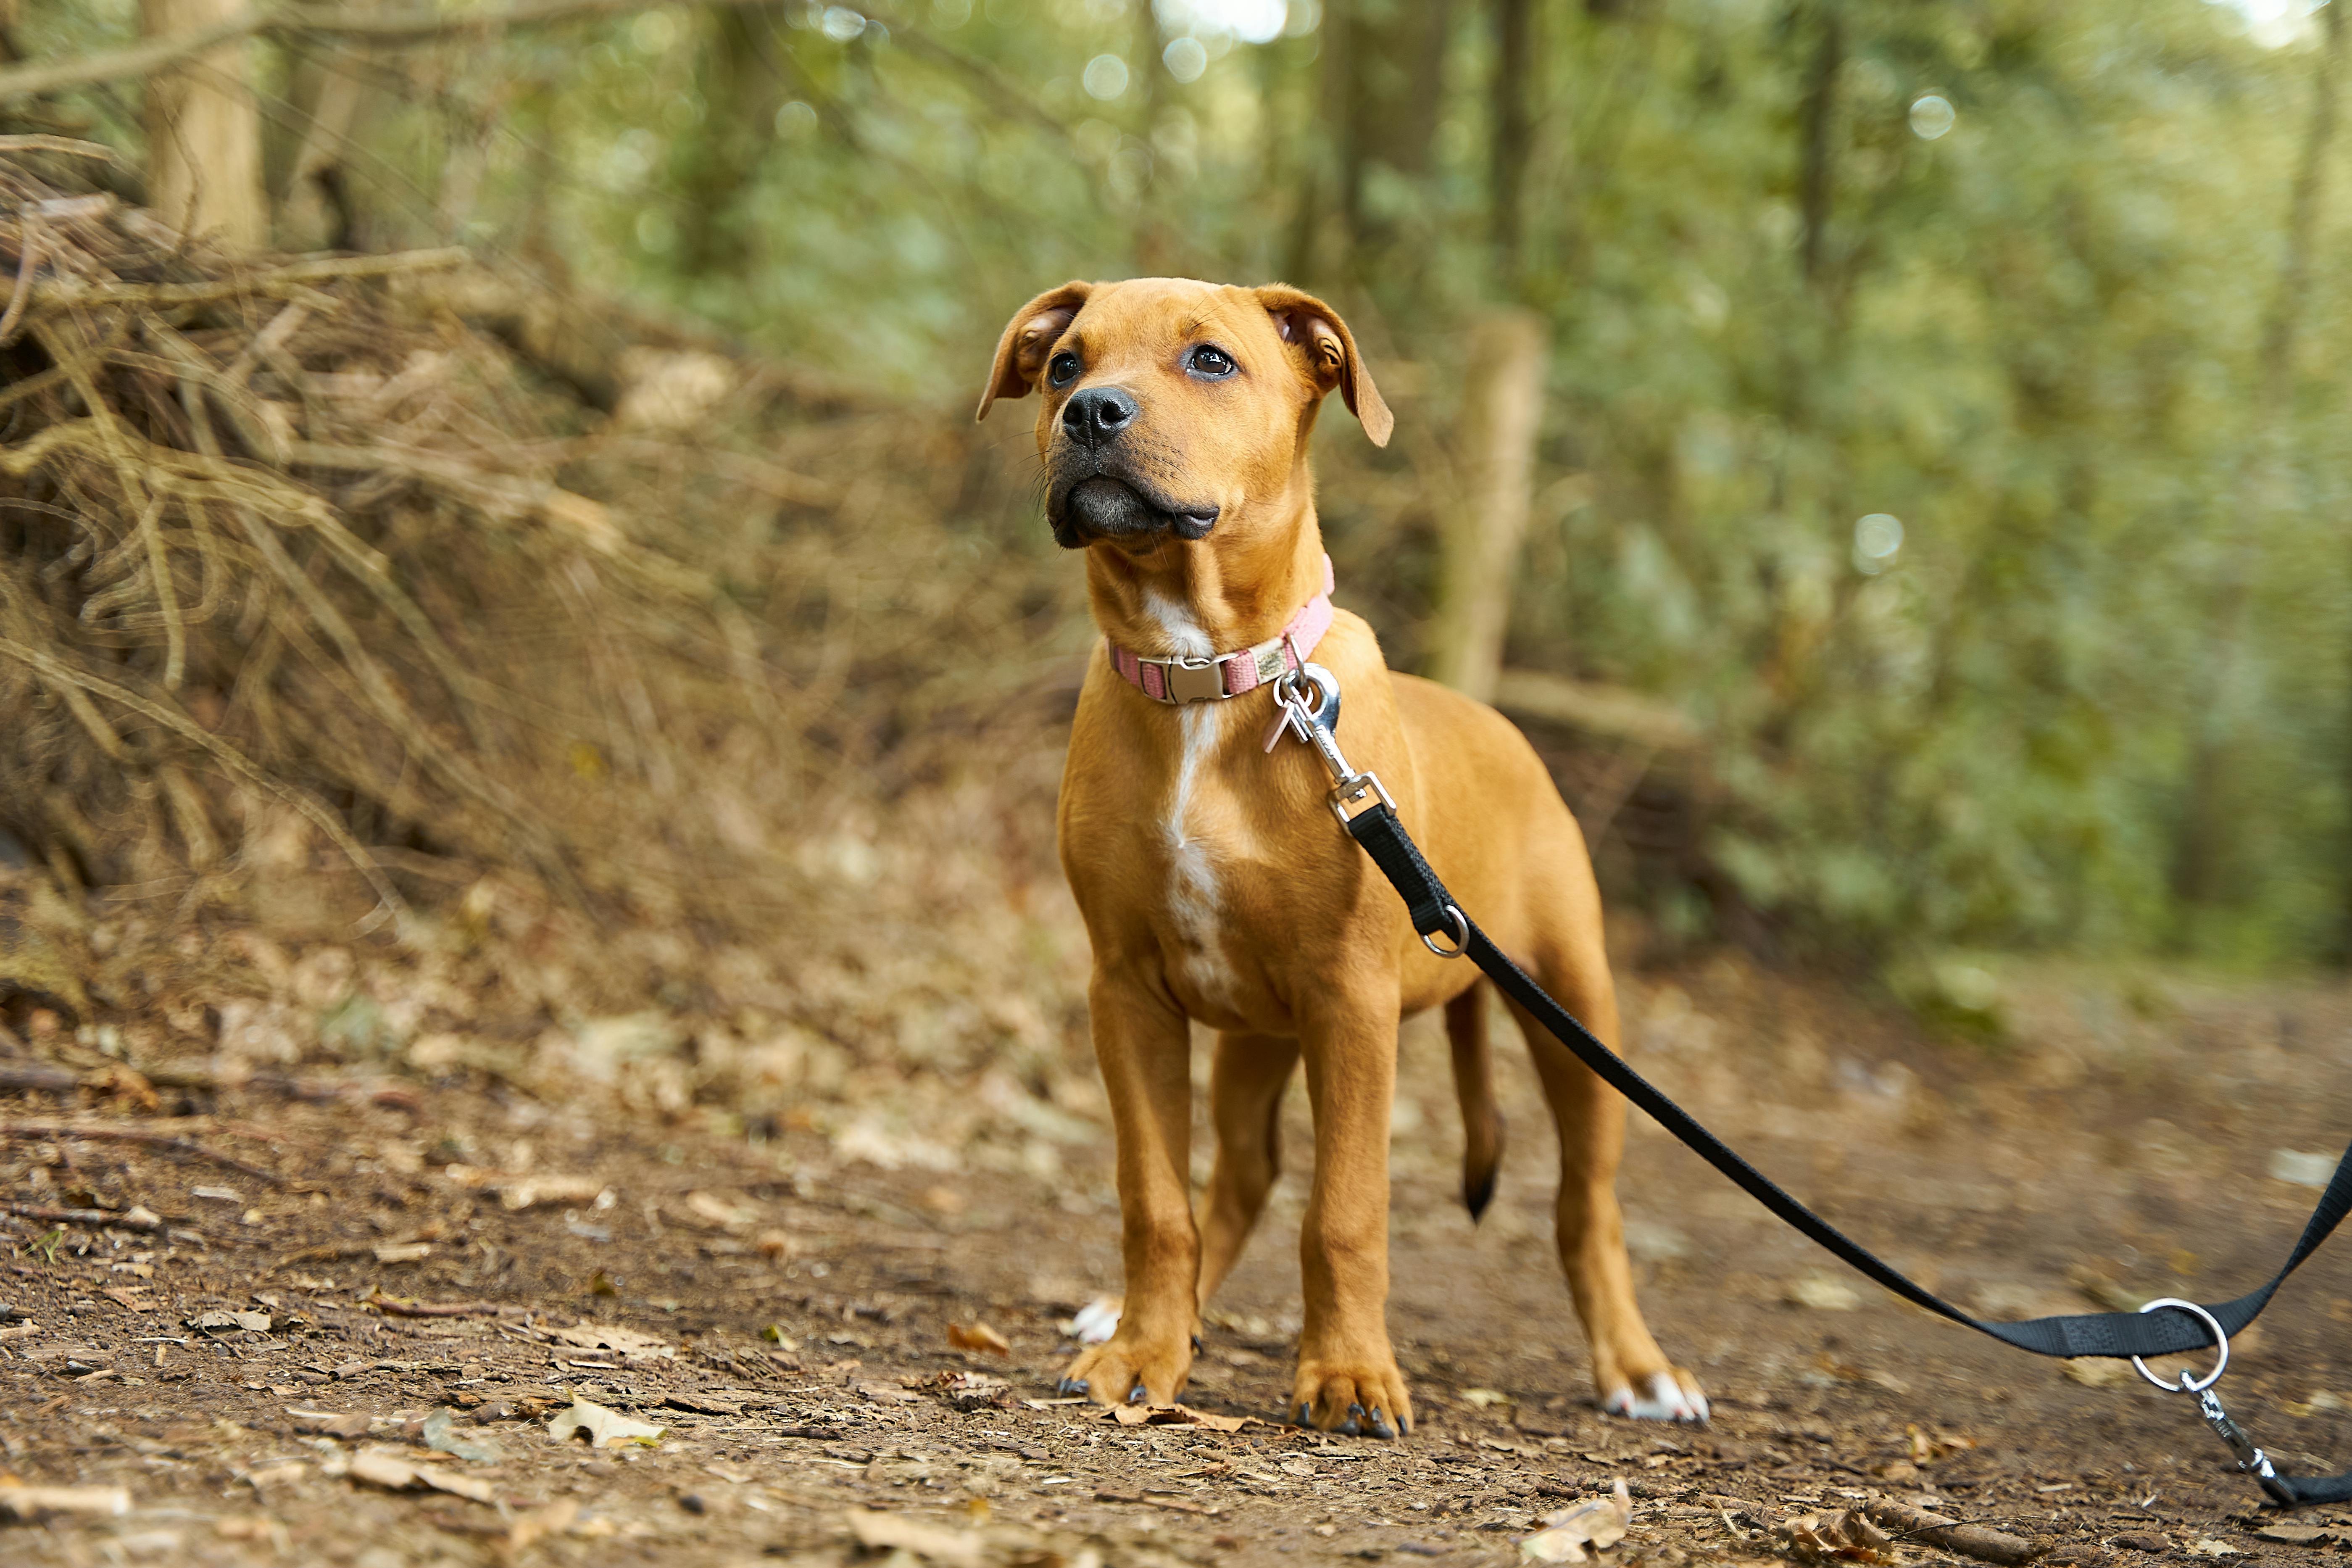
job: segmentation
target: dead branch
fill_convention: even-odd
[[[0,1214],[64,1225],[68,1224],[126,1229],[148,1233],[159,1233],[166,1229],[166,1223],[159,1218],[133,1217],[130,1213],[92,1209],[72,1208],[10,1202],[0,1204]]]
[[[0,1122],[0,1137],[41,1137],[136,1143],[210,1162],[281,1187],[289,1184],[287,1177],[171,1133],[148,1129],[56,1122]]]
[[[164,309],[249,296],[281,297],[310,293],[311,285],[350,279],[383,277],[397,273],[446,269],[468,264],[472,256],[462,247],[445,247],[407,252],[308,259],[265,268],[240,268],[219,279],[191,284],[87,283],[69,279],[57,279],[37,285],[32,292],[35,305],[57,309],[133,306]]]
[[[465,13],[387,16],[359,10],[282,10],[261,7],[216,25],[64,61],[35,62],[0,71],[0,102],[108,81],[144,76],[229,42],[256,36],[339,36],[375,47],[403,47],[650,8],[650,0],[539,0],[504,9]],[[716,0],[726,5],[766,4],[766,0]]]

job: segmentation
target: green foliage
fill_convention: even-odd
[[[457,237],[520,257],[558,280],[660,299],[758,343],[958,416],[1012,308],[1062,278],[1160,270],[1318,287],[1349,310],[1413,434],[1377,457],[1336,421],[1326,437],[1327,513],[1349,598],[1376,616],[1399,663],[1415,658],[1464,325],[1476,310],[1516,296],[1551,319],[1556,343],[1535,531],[1511,627],[1511,662],[1632,685],[1684,702],[1714,737],[1696,795],[1711,887],[1804,941],[2196,949],[2249,963],[2337,952],[2352,897],[2352,625],[2343,359],[2352,342],[2341,267],[2284,284],[2294,174],[2308,134],[2326,28],[2264,43],[2208,0],[1554,0],[1536,16],[1521,263],[1492,254],[1494,52],[1486,7],[1413,0],[1299,0],[1253,44],[1176,0],[908,0],[877,13],[785,0],[752,7],[672,7],[468,47],[377,58],[350,169],[372,244]],[[2343,255],[2349,208],[2323,193],[2306,238],[2315,258]],[[2283,310],[2295,327],[2284,378],[2266,382],[2266,333]],[[1860,553],[1858,519],[1898,518],[1900,547]],[[130,23],[113,4],[72,24],[81,43]],[[1648,889],[1670,920],[1692,906],[1678,886]]]

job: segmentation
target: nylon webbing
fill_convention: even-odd
[[[1767,1177],[1656,1089],[1543,990],[1470,921],[1466,953],[1493,981],[1597,1075],[1778,1217],[1866,1277],[1914,1305],[2020,1349],[2054,1358],[2147,1356],[2199,1351],[2211,1343],[2203,1325],[2185,1311],[2116,1312],[2047,1317],[2017,1322],[1990,1322],[1974,1318],[1908,1279]],[[1351,818],[1347,828],[1403,899],[1415,930],[1424,935],[1450,934],[1445,913],[1452,900],[1391,807],[1381,804]],[[2206,1308],[2227,1333],[2234,1335],[2256,1319],[2285,1279],[2326,1240],[2352,1207],[2352,1147],[2348,1147],[2290,1257],[2271,1280],[2240,1298]],[[2352,1500],[2352,1474],[2336,1478],[2280,1478],[2300,1503]]]

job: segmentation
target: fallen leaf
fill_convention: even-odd
[[[675,1360],[675,1348],[656,1336],[619,1325],[584,1323],[554,1331],[553,1338],[561,1342],[585,1349],[607,1349],[621,1354],[625,1360],[652,1359]]]
[[[2325,1152],[2305,1152],[2281,1149],[2273,1152],[2268,1166],[2268,1173],[2273,1180],[2315,1188],[2324,1188],[2328,1185],[2342,1156]]]
[[[425,1447],[473,1462],[493,1462],[501,1456],[494,1447],[460,1436],[452,1430],[449,1410],[438,1407],[426,1416],[422,1424],[420,1435]]]
[[[1264,1425],[1255,1417],[1222,1415],[1197,1410],[1182,1405],[1154,1405],[1132,1404],[1110,1407],[1107,1417],[1118,1425],[1129,1426],[1190,1426],[1218,1432],[1235,1432],[1251,1425]]]
[[[363,1413],[341,1413],[287,1407],[286,1415],[298,1431],[318,1433],[346,1438],[366,1436],[372,1428],[372,1417]]]
[[[352,1457],[346,1474],[354,1479],[395,1491],[426,1488],[488,1505],[496,1502],[496,1492],[492,1482],[436,1467],[415,1465],[391,1450],[372,1447]]]
[[[1633,1514],[1629,1488],[1621,1477],[1608,1497],[1589,1500],[1572,1508],[1546,1516],[1543,1529],[1521,1539],[1517,1544],[1523,1562],[1580,1563],[1588,1560],[1585,1548],[1605,1549],[1624,1539]]]
[[[1815,1275],[1790,1281],[1784,1288],[1783,1300],[1790,1305],[1820,1310],[1849,1311],[1856,1310],[1862,1305],[1859,1294],[1843,1281],[1823,1276]]]
[[[2005,1566],[2023,1563],[2039,1553],[2028,1540],[1984,1526],[1966,1523],[1896,1501],[1881,1500],[1866,1506],[1867,1517],[1901,1541],[1936,1545],[1954,1553]],[[1915,1447],[1920,1439],[1914,1428]]]
[[[1001,1355],[1009,1355],[1013,1348],[1000,1332],[983,1321],[976,1321],[968,1328],[959,1323],[950,1322],[948,1329],[948,1341],[953,1348],[988,1352]]]
[[[546,1428],[551,1439],[560,1442],[567,1441],[576,1433],[585,1433],[592,1447],[605,1447],[631,1442],[654,1447],[667,1428],[639,1421],[575,1395],[572,1405],[551,1418]]]
[[[2219,1539],[2208,1537],[2200,1539],[2187,1547],[2186,1551],[2191,1554],[2208,1557],[2221,1558],[2246,1554],[2245,1550]]]
[[[2117,1386],[2128,1382],[2132,1374],[2127,1363],[2106,1358],[2084,1357],[2066,1360],[2062,1366],[2063,1375],[2070,1381],[2090,1387],[2099,1388]]]
[[[215,1310],[201,1313],[185,1321],[185,1325],[206,1332],[226,1332],[236,1331],[268,1332],[272,1322],[269,1313],[258,1311],[223,1311]]]
[[[393,1490],[404,1490],[416,1483],[418,1477],[416,1468],[396,1455],[381,1448],[363,1449],[351,1458],[346,1473],[353,1479]]]
[[[383,1243],[373,1247],[373,1254],[377,1263],[388,1265],[418,1261],[429,1256],[433,1250],[432,1244],[426,1242]]]
[[[53,1514],[68,1514],[119,1517],[130,1512],[130,1497],[126,1489],[108,1487],[29,1487],[0,1481],[0,1515],[28,1523]]]
[[[951,1568],[978,1568],[982,1561],[982,1539],[976,1531],[950,1530],[899,1515],[864,1510],[853,1510],[844,1516],[849,1530],[861,1547],[877,1552],[904,1551]]]
[[[2260,1538],[2288,1544],[2313,1546],[2327,1544],[2337,1539],[2337,1531],[2326,1526],[2286,1524],[2265,1525],[2253,1532]]]
[[[1477,1387],[1463,1390],[1461,1396],[1465,1402],[1481,1409],[1512,1405],[1515,1402],[1512,1395],[1488,1388]]]

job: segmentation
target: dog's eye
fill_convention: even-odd
[[[1074,353],[1066,351],[1054,356],[1048,365],[1048,375],[1051,384],[1057,388],[1067,384],[1077,376],[1082,367],[1080,357]]]
[[[1234,374],[1238,367],[1233,358],[1222,350],[1213,346],[1204,345],[1194,350],[1190,356],[1190,367],[1196,374],[1212,379],[1223,378]]]

